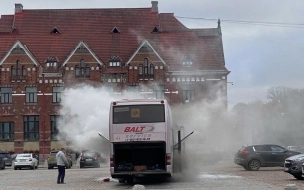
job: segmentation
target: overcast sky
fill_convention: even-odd
[[[278,86],[284,86],[296,88],[304,88],[304,52],[304,39],[303,35],[304,31],[304,0],[255,0],[253,1],[237,0],[158,0],[159,13],[173,13],[178,17],[205,18],[203,19],[193,19],[177,18],[189,28],[204,28],[217,27],[217,21],[205,19],[222,19],[221,25],[223,36],[223,41],[226,66],[231,72],[228,76],[228,81],[234,84],[228,84],[228,102],[230,107],[239,102],[250,102],[258,99],[266,101],[266,92],[269,87]],[[124,0],[120,1],[106,0],[87,0],[83,1],[73,0],[53,0],[49,1],[33,0],[19,0],[15,2],[11,0],[0,0],[0,15],[10,14],[14,14],[14,3],[19,3],[23,4],[24,9],[52,9],[75,8],[90,8],[145,7],[151,7],[151,1],[145,0]],[[269,26],[269,23],[286,23],[280,26]],[[238,23],[234,21],[250,21],[246,24]],[[261,24],[257,24],[257,22],[265,22]],[[233,20],[233,23],[226,21]]]

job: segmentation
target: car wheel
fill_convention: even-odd
[[[80,168],[83,168],[84,166],[80,164]]]
[[[126,180],[124,179],[119,179],[119,181],[118,179],[119,183],[125,183]]]
[[[304,178],[300,175],[292,175],[298,180],[303,180]]]
[[[35,166],[35,169],[38,169],[38,166]]]
[[[259,170],[260,166],[260,162],[259,161],[254,159],[255,160],[250,160],[248,164],[248,166],[249,170],[254,171],[255,171]]]
[[[248,166],[243,166],[244,169],[248,171],[249,171],[249,170]]]
[[[14,170],[17,170],[17,167],[14,167]]]

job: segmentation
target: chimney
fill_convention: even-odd
[[[158,1],[151,1],[152,7],[151,11],[154,12],[158,13]]]
[[[18,13],[22,13],[23,9],[23,5],[21,4],[15,4],[15,14]]]

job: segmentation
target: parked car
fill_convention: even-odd
[[[52,168],[57,167],[57,165],[56,154],[60,151],[56,150],[58,151],[51,151],[49,156],[48,159],[48,169],[54,169]],[[72,159],[70,155],[66,155],[67,161],[68,159],[69,164],[67,165],[66,166],[67,169],[71,168],[73,164]]]
[[[1,170],[5,169],[5,163],[2,157],[0,157],[0,169],[3,169]]]
[[[300,180],[303,179],[302,174],[302,165],[304,162],[304,154],[300,154],[298,155],[297,155],[290,157],[285,160],[284,167],[284,172],[286,172],[294,176],[295,178]]]
[[[260,169],[260,167],[265,167],[284,166],[284,162],[286,158],[296,155],[301,154],[300,152],[292,151],[286,149],[278,145],[269,144],[266,144],[262,145],[253,145],[245,147],[243,147],[235,154],[234,163],[244,167],[244,169],[252,171],[256,171]]]
[[[86,150],[88,151],[85,151],[81,152],[80,157],[79,155],[80,168],[82,168],[88,166],[100,167],[100,164],[103,160],[100,153],[96,151]]]
[[[12,166],[12,159],[9,153],[7,152],[0,152],[0,156],[4,161],[6,166]]]
[[[14,162],[14,170],[21,169],[21,168],[25,168],[29,167],[31,169],[37,169],[38,167],[38,160],[37,160],[35,155],[32,153],[26,153],[22,154],[18,154],[15,159]]]

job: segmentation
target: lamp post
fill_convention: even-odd
[[[43,123],[42,121],[43,137],[43,161],[45,161],[45,130],[46,118],[45,118],[46,116],[45,111],[46,113],[45,103],[46,105],[45,94],[45,75],[44,73],[42,74],[43,80],[42,78],[43,88],[43,95],[42,110],[42,119]]]

